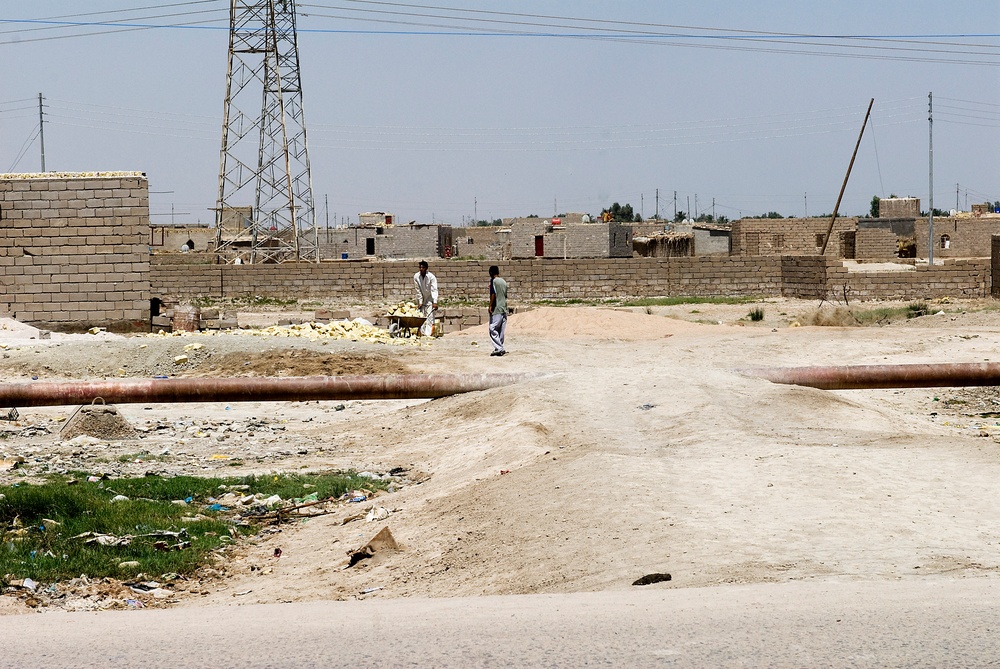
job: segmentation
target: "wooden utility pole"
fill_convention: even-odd
[[[871,98],[865,117],[848,169],[829,224],[827,232],[825,236],[820,255],[825,255],[827,247],[839,209],[856,157],[863,136],[864,130],[867,124],[875,98]]]

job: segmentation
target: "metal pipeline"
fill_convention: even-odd
[[[134,380],[0,383],[0,407],[22,407],[90,404],[99,398],[108,404],[147,403],[279,401],[336,400],[417,399],[434,398],[509,385],[542,376],[537,374],[515,373],[448,375],[442,374],[420,375],[368,375],[325,377],[291,377],[281,378],[261,377]]]
[[[919,364],[803,367],[754,368],[735,370],[743,375],[763,378],[774,383],[798,385],[830,390],[898,388],[976,386],[987,386],[1000,385],[1000,363],[954,363],[950,364]]]

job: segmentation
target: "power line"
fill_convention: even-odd
[[[12,173],[16,168],[21,159],[22,159],[33,142],[38,136],[41,128],[37,125],[33,128],[32,133],[22,146],[13,163],[7,171],[8,173]]]

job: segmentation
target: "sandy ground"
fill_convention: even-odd
[[[544,307],[510,317],[507,357],[493,358],[484,326],[415,347],[238,337],[152,338],[81,335],[29,340],[30,331],[0,330],[0,374],[6,380],[115,377],[116,372],[216,375],[258,365],[270,374],[413,372],[551,372],[549,377],[512,386],[429,401],[335,402],[119,406],[133,424],[147,429],[139,439],[84,448],[59,442],[57,421],[73,408],[26,409],[0,444],[0,459],[25,457],[25,469],[0,474],[5,483],[24,472],[78,468],[110,475],[195,472],[226,474],[340,468],[384,472],[400,466],[413,475],[399,490],[374,500],[393,513],[382,522],[342,522],[356,507],[291,525],[262,536],[218,569],[225,577],[195,596],[181,596],[179,606],[385,597],[437,597],[617,590],[650,572],[670,572],[673,580],[648,587],[673,588],[798,580],[885,580],[996,576],[1000,567],[1000,498],[1000,397],[994,389],[929,389],[830,392],[768,383],[733,371],[748,366],[1000,361],[1000,315],[990,302],[934,304],[943,314],[870,328],[790,327],[818,305],[813,301],[767,300],[763,322],[744,319],[752,305],[686,305],[632,309]],[[401,548],[345,568],[345,555],[388,525]],[[183,370],[173,367],[173,357],[194,340],[204,344]]]

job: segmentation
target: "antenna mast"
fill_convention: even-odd
[[[319,262],[319,249],[303,108],[294,0],[230,0],[230,42],[219,178],[219,196],[216,213],[216,251],[223,258],[252,263],[272,263],[301,260]]]

